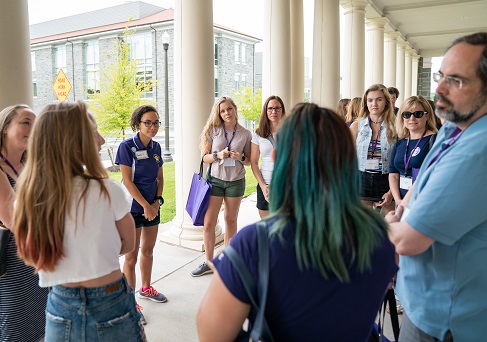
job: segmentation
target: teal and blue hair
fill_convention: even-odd
[[[270,189],[270,219],[277,218],[271,229],[271,236],[279,236],[289,222],[296,221],[295,249],[299,268],[316,268],[326,279],[332,273],[342,282],[350,281],[348,271],[355,264],[361,272],[370,267],[372,252],[387,232],[387,225],[378,214],[361,203],[359,197],[359,174],[354,142],[349,129],[343,119],[332,111],[309,103],[302,103],[295,106],[291,115],[287,116],[278,132],[276,142],[276,157]]]

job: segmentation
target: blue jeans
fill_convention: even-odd
[[[51,288],[48,297],[46,312],[45,342],[62,341],[122,341],[126,342],[137,341],[146,341],[145,333],[140,321],[140,316],[136,309],[134,291],[128,284],[124,276],[120,280],[104,286],[95,288],[71,288],[58,285]]]

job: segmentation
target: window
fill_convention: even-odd
[[[214,89],[214,93],[216,99],[219,95],[219,92],[218,85],[219,73],[218,66],[215,66],[214,69],[214,82],[215,80]]]
[[[240,75],[241,74],[237,73],[235,75],[235,90],[238,90],[240,87]]]
[[[246,75],[244,74],[242,74],[240,78],[240,87],[245,87],[247,85],[246,80]]]
[[[218,43],[216,39],[214,39],[214,65],[217,66],[218,64]]]
[[[35,52],[31,52],[31,64],[32,72],[35,72],[36,70],[36,61],[35,56],[36,58]]]
[[[240,58],[241,56],[241,62],[242,64],[246,64],[246,44],[241,44],[241,53]]]
[[[129,36],[129,43],[131,47],[131,59],[137,61],[137,68],[138,66],[136,81],[137,83],[150,84],[148,91],[143,94],[145,98],[153,98],[152,77],[152,38],[152,32],[147,32],[140,34],[136,34]]]
[[[240,43],[236,42],[235,43],[235,63],[238,64],[239,64],[240,60]]]
[[[60,69],[63,69],[63,71],[66,71],[66,65],[67,67],[66,60],[66,46],[64,45],[60,45],[55,48],[55,66],[56,76]]]
[[[33,96],[35,99],[38,95],[37,86],[36,80],[33,80]]]
[[[87,91],[90,95],[96,92],[99,93],[100,91],[99,85],[100,81],[99,58],[99,45],[98,40],[94,40],[87,43],[85,53],[86,51],[86,77]]]

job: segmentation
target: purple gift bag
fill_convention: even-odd
[[[203,161],[201,161],[199,173],[194,173],[190,189],[186,206],[186,210],[191,217],[194,225],[197,226],[204,226],[204,218],[209,204],[212,186],[202,175],[203,171]],[[211,167],[209,171],[211,173]]]

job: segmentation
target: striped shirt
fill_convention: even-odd
[[[39,280],[32,267],[25,265],[23,261],[18,258],[16,245],[14,237],[12,233],[6,248],[6,255],[7,273],[2,277],[0,277],[0,341],[15,341],[30,342],[38,341],[44,336],[45,322],[45,311],[48,292],[48,288],[40,288],[38,284]],[[15,181],[10,175],[6,174],[11,186],[15,187]]]

